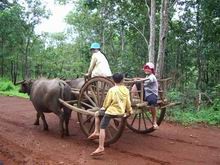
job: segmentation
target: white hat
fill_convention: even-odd
[[[154,64],[151,62],[147,62],[144,66],[144,67],[148,66],[150,69],[154,69]]]

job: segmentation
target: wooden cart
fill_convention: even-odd
[[[102,106],[103,102],[108,91],[114,84],[112,80],[108,78],[102,77],[95,77],[88,80],[84,84],[81,89],[72,89],[73,94],[77,95],[78,99],[66,102],[61,99],[58,100],[64,105],[73,111],[77,112],[77,116],[82,130],[84,134],[88,137],[94,130],[95,124],[95,112],[99,110]],[[135,132],[140,133],[149,133],[153,131],[152,125],[151,116],[147,109],[148,109],[147,103],[143,101],[143,93],[144,92],[140,91],[140,97],[131,98],[132,105],[134,112],[134,114],[128,117],[118,116],[112,119],[106,131],[106,136],[105,145],[111,144],[117,141],[121,136],[126,125],[130,129]],[[160,95],[160,99],[158,100],[157,113],[157,122],[159,126],[164,118],[166,108],[178,104],[176,103],[169,103],[164,97],[164,92],[167,85],[169,79],[164,79],[159,81],[161,86]],[[135,82],[134,79],[125,79],[124,84],[130,89]],[[143,81],[142,83],[141,83],[143,88]]]

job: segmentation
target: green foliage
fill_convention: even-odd
[[[29,98],[27,94],[19,93],[19,88],[21,87],[13,85],[14,84],[10,81],[6,79],[0,78],[0,95],[9,96],[17,96],[27,98]]]
[[[171,101],[173,101],[180,100],[180,99],[182,95],[183,94],[179,91],[173,88],[169,90],[167,94],[168,99]]]
[[[185,92],[183,93],[175,89],[171,89],[167,94],[167,97],[170,102],[181,102],[182,104],[178,106],[171,108],[168,109],[167,114],[168,120],[173,121],[180,123],[184,125],[189,125],[197,123],[202,123],[210,125],[216,125],[220,126],[220,100],[217,96],[214,100],[211,106],[207,106],[205,103],[206,100],[202,100],[201,108],[198,111],[194,104],[195,99],[197,91],[192,89],[190,92],[183,91]]]
[[[1,26],[0,31],[0,45],[1,43],[0,52],[0,71],[1,77],[5,77],[10,78],[14,82],[18,79],[22,79],[30,77],[32,71],[34,67],[33,62],[35,53],[43,50],[36,50],[37,47],[42,49],[42,42],[40,43],[37,35],[35,35],[34,30],[35,26],[40,23],[42,18],[47,18],[48,14],[44,6],[42,5],[40,0],[29,0],[21,3],[17,1],[10,2],[5,1],[0,4],[5,3],[11,5],[5,5],[6,7],[2,10],[0,10],[0,22]]]
[[[0,79],[0,91],[5,91],[3,92],[8,91],[10,91],[15,90],[15,87],[12,82],[5,79]]]
[[[193,124],[200,123],[211,125],[215,125],[220,126],[220,109],[216,110],[212,108],[204,108],[199,111],[195,111],[190,110],[186,111],[187,110],[183,111],[182,109],[175,108],[171,108],[173,109],[169,109],[167,113],[168,117],[168,120],[180,123],[184,125],[189,125]]]
[[[220,111],[220,99],[218,98],[215,99],[213,105],[209,108],[212,109],[214,111]],[[219,117],[219,119],[220,119],[220,118]]]

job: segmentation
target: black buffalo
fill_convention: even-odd
[[[75,78],[77,79],[65,80],[65,82],[69,85],[70,85],[71,88],[80,89],[82,89],[80,88],[84,85],[85,81],[85,78]]]
[[[39,126],[39,118],[41,117],[44,126],[44,130],[48,130],[48,125],[45,118],[44,113],[48,113],[52,112],[56,114],[59,117],[60,121],[59,125],[60,129],[61,137],[63,137],[65,133],[68,137],[69,133],[68,127],[70,116],[71,118],[71,110],[61,105],[58,99],[60,98],[66,101],[70,100],[71,98],[71,89],[69,85],[64,81],[59,79],[53,79],[49,80],[44,78],[40,78],[40,79],[34,81],[32,80],[24,81],[21,85],[20,93],[21,92],[26,93],[30,96],[30,100],[31,100],[37,112],[37,116],[36,120],[34,124]],[[65,129],[64,126],[64,121],[65,123]],[[63,107],[63,112],[62,110]]]
[[[79,91],[77,92],[72,92],[72,96],[71,100],[78,100],[79,93],[78,93],[84,84],[85,83],[85,79],[83,78],[75,78],[77,79],[73,79],[65,80],[66,83],[71,87],[73,91]]]

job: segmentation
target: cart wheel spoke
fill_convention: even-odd
[[[90,100],[89,101],[93,106],[97,106],[95,102],[90,98],[92,97],[89,97],[87,93],[84,92],[84,97],[85,95],[86,99]]]
[[[143,113],[139,113],[138,116],[138,122],[139,122],[138,126],[138,130],[140,130],[141,126],[141,114]]]
[[[106,83],[105,82],[101,83],[103,84],[103,89],[105,89],[101,92],[100,103],[102,103],[103,102],[105,97],[105,94],[106,90],[105,92],[106,87]]]
[[[147,129],[145,118],[145,113],[143,111],[142,115],[143,119],[142,117],[143,120],[145,129]]]
[[[148,112],[146,112],[144,113],[148,120],[148,122],[149,120],[151,124],[153,124],[152,119],[149,117]]]
[[[100,95],[99,82],[96,82],[96,89],[95,87],[96,91],[96,95],[97,99],[95,100],[97,100],[97,104],[100,106],[102,106],[100,100]]]
[[[120,121],[116,118],[114,118],[113,121],[115,126],[118,127],[120,123]]]
[[[138,113],[137,115],[136,113],[131,123],[131,126],[133,126],[134,122],[137,117]]]
[[[90,116],[86,116],[86,120],[84,122],[83,120],[83,125],[84,125],[91,122],[91,119],[94,117]]]
[[[95,124],[95,118],[93,118],[93,120],[91,124],[89,129],[89,133],[90,133],[94,130]]]
[[[95,104],[97,105],[98,103],[97,95],[96,95],[94,90],[91,85],[90,87],[89,85],[88,89],[90,90],[92,99],[93,99]]]
[[[152,120],[151,113],[145,109],[144,108],[142,109],[141,110],[136,107],[135,106],[134,111],[135,111],[138,113],[127,118],[127,127],[133,131],[137,133],[149,133],[154,131],[153,127],[152,126]],[[162,109],[158,109],[157,112],[157,123],[159,126],[164,117],[166,110],[167,109],[160,110]]]
[[[92,109],[94,107],[89,104],[83,101],[81,101],[81,104],[87,107]]]

